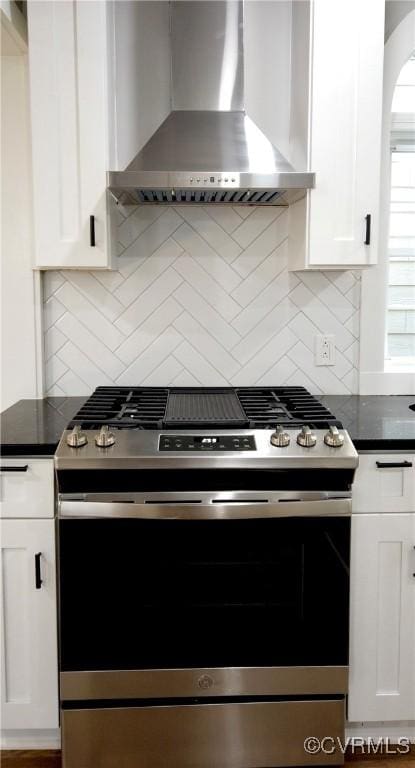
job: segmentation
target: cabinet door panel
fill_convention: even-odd
[[[351,574],[351,635],[348,716],[349,721],[374,721],[411,720],[415,718],[415,514],[353,515],[352,524]]]
[[[314,0],[313,87],[311,123],[311,166],[317,175],[316,188],[310,196],[310,262],[323,264],[366,265],[375,260],[378,217],[382,99],[382,75],[384,20],[381,4],[376,0]],[[365,246],[367,213],[371,215],[371,244]]]
[[[59,726],[58,707],[58,680],[54,520],[1,520],[1,576],[0,591],[2,624],[1,629],[1,693],[2,729],[53,729]],[[36,584],[36,562],[35,557],[38,553],[42,584]]]
[[[28,5],[32,143],[35,228],[35,263],[37,267],[51,268],[66,267],[96,268],[109,266],[109,221],[106,190],[108,109],[107,104],[107,49],[106,2],[45,2],[41,1]],[[90,243],[90,215],[95,216],[96,244],[93,248]]]

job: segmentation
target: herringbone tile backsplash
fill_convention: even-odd
[[[314,393],[345,394],[357,392],[358,370],[360,281],[358,272],[323,272],[291,273],[287,271],[287,209],[214,206],[188,206],[166,207],[154,205],[134,208],[119,213],[118,238],[119,242],[118,271],[109,272],[60,271],[44,273],[44,308],[46,387],[48,395],[86,395],[99,385],[303,385]],[[314,366],[314,340],[317,333],[330,333],[336,336],[336,365],[328,367]]]

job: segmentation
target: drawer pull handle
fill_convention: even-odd
[[[41,571],[41,552],[35,554],[35,585],[36,589],[40,589],[42,584]]]
[[[29,465],[23,465],[21,466],[8,466],[10,467],[4,466],[0,466],[0,472],[26,472],[28,469]]]
[[[94,215],[90,215],[90,245],[91,247],[95,247],[96,243],[95,234],[95,217]]]
[[[384,468],[411,468],[413,465],[413,463],[405,460],[406,461],[398,462],[386,462],[376,461],[376,466],[381,469]]]
[[[366,245],[370,245],[371,239],[371,214],[367,214],[365,217],[366,227],[365,237],[364,244]]]

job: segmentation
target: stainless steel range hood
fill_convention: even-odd
[[[244,87],[244,0],[174,0],[170,4],[171,93],[172,111],[124,171],[108,172],[108,187],[118,201],[124,204],[228,203],[233,204],[286,205],[302,197],[306,189],[314,187],[314,174],[307,171],[296,171],[246,113]]]

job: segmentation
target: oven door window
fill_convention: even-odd
[[[136,520],[60,520],[60,565],[61,665],[63,670],[124,669],[240,666],[345,665],[348,661],[348,614],[350,518],[188,521]]]

